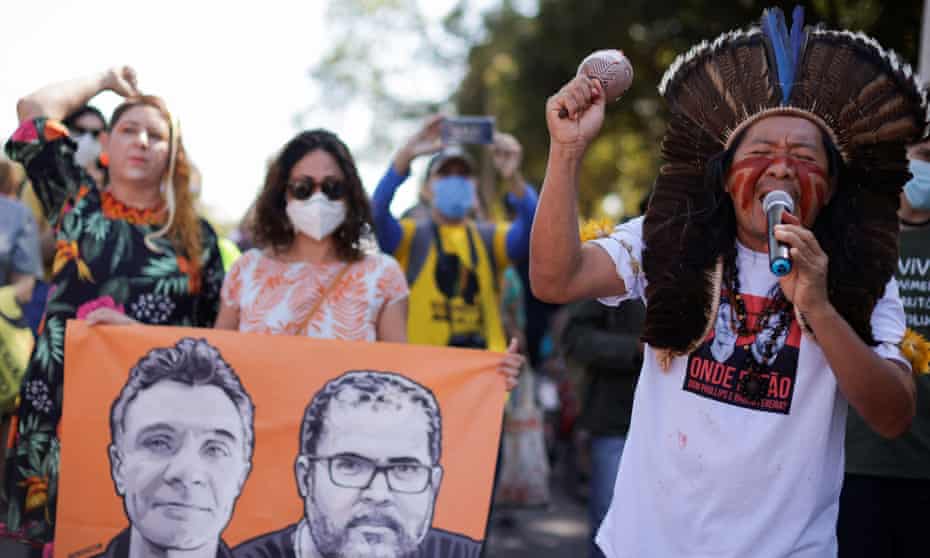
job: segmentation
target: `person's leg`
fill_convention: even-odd
[[[610,505],[619,464],[625,441],[625,437],[619,436],[592,436],[590,440],[591,475],[589,497],[589,517],[591,529],[590,549],[589,558],[604,558],[603,554],[594,542],[594,538],[600,525]]]
[[[6,443],[10,436],[10,429],[13,419],[12,414],[2,414],[0,420],[0,485],[1,487],[5,476],[5,471],[7,451],[7,447]],[[0,507],[4,507],[1,503]]]
[[[927,511],[930,507],[930,479],[897,479],[896,483],[895,498],[893,502],[895,513],[891,516],[893,523],[893,551],[888,558],[925,558],[929,552],[926,531],[926,521]]]
[[[868,558],[892,556],[894,532],[892,528],[894,509],[888,506],[889,493],[893,488],[891,479],[862,475],[846,474],[841,493],[837,532],[839,550],[837,558]]]

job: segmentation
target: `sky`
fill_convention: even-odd
[[[325,20],[327,0],[263,0],[259,2],[218,2],[166,0],[142,3],[119,0],[47,0],[31,2],[5,2],[1,11],[4,22],[0,66],[0,136],[8,138],[16,128],[15,100],[49,83],[101,72],[112,66],[128,64],[136,70],[141,91],[162,96],[179,119],[186,148],[203,175],[202,201],[211,217],[225,223],[236,222],[247,209],[262,181],[267,160],[297,132],[293,117],[310,106],[317,92],[307,72],[329,45]],[[354,152],[364,144],[371,117],[363,108],[312,124],[327,126],[341,136]],[[360,158],[359,165],[365,187],[371,192],[390,160],[376,161]],[[415,202],[417,180],[411,180],[399,191],[392,209],[399,211]],[[430,16],[438,17],[453,4],[452,0],[429,0],[420,3]],[[108,115],[121,99],[106,91],[91,102]]]

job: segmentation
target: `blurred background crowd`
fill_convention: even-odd
[[[216,234],[216,263],[226,272],[227,284],[213,293],[217,327],[263,332],[265,315],[248,305],[248,289],[261,282],[258,247],[280,247],[278,263],[307,261],[324,266],[319,274],[337,283],[342,272],[324,265],[390,255],[393,259],[368,264],[385,278],[371,289],[370,328],[355,338],[507,350],[511,338],[529,364],[508,411],[523,420],[505,421],[505,433],[518,434],[537,416],[543,454],[525,449],[504,452],[487,545],[489,556],[563,556],[570,552],[598,555],[589,536],[606,511],[627,429],[642,350],[638,337],[645,309],[637,302],[610,309],[591,300],[559,308],[534,298],[528,279],[529,234],[548,151],[543,104],[574,72],[579,60],[598,48],[621,48],[637,74],[621,108],[609,109],[603,131],[585,161],[578,201],[582,213],[604,229],[642,213],[660,162],[658,146],[666,117],[655,88],[668,64],[686,47],[756,18],[764,6],[795,4],[752,0],[608,1],[525,0],[387,1],[322,1],[241,6],[175,4],[132,9],[116,3],[53,2],[0,8],[9,29],[0,61],[0,135],[8,139],[17,129],[16,100],[50,82],[94,72],[115,63],[130,63],[135,70],[110,69],[110,79],[127,78],[133,90],[121,91],[111,83],[61,104],[61,120],[73,142],[67,156],[99,185],[107,183],[108,162],[102,159],[101,134],[114,131],[110,113],[126,96],[140,92],[161,94],[181,122],[189,173],[185,181],[191,205]],[[0,301],[5,337],[29,347],[14,355],[23,370],[34,342],[41,342],[46,302],[70,253],[55,237],[63,225],[48,210],[60,208],[22,166],[18,160],[0,157]],[[814,0],[805,3],[809,20],[865,31],[915,64],[919,56],[924,1]],[[323,205],[305,230],[283,200],[310,201],[318,193],[322,202],[345,200],[349,211],[327,224]],[[506,459],[537,472],[546,490],[531,497],[508,482]],[[464,141],[454,138],[457,115],[482,116],[490,135]],[[319,240],[332,236],[331,259],[293,228]],[[8,416],[16,406],[13,390],[4,394]],[[330,158],[318,164],[306,158],[321,150]],[[290,232],[272,227],[290,218]],[[355,241],[335,237],[352,228]],[[309,129],[327,129],[334,135],[305,133]],[[352,337],[318,330],[319,336]]]

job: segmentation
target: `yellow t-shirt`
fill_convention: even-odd
[[[498,285],[502,273],[508,262],[506,251],[506,237],[509,225],[495,226],[492,242],[494,248],[489,252],[475,224],[441,225],[437,229],[445,253],[455,254],[468,270],[475,270],[478,280],[478,292],[472,304],[468,304],[461,295],[448,299],[440,290],[434,279],[438,253],[431,231],[421,231],[420,234],[429,234],[430,238],[428,252],[410,289],[408,328],[409,343],[446,346],[453,335],[478,334],[486,340],[488,349],[494,351],[506,351],[506,343],[500,318]],[[414,237],[417,233],[417,222],[407,219],[400,222],[403,233],[401,241],[394,255],[405,272],[411,263]],[[469,233],[474,241],[477,262],[472,262]]]

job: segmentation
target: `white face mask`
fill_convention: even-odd
[[[328,236],[340,226],[345,220],[347,211],[345,202],[341,200],[335,201],[330,200],[320,192],[316,192],[308,199],[303,201],[291,199],[288,203],[286,209],[287,214],[292,224],[297,230],[318,241]]]
[[[90,133],[83,133],[83,134],[72,136],[77,145],[77,149],[75,153],[75,161],[83,167],[87,167],[95,162],[101,152],[101,146],[98,140]]]

